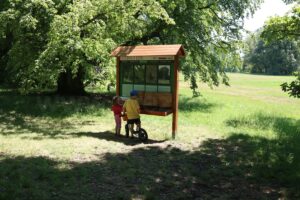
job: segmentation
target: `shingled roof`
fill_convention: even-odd
[[[175,45],[150,45],[130,46],[120,46],[116,48],[116,49],[112,51],[111,56],[118,57],[130,57],[149,56],[177,56],[175,55],[181,56],[185,56],[185,52],[182,45],[177,44]]]

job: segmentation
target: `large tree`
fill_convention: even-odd
[[[266,42],[271,43],[275,41],[286,39],[298,42],[299,45],[300,33],[300,0],[295,0],[296,4],[293,9],[292,12],[282,17],[274,17],[269,20],[265,25],[264,27],[264,31],[262,32],[262,36],[265,40]],[[300,69],[298,69],[298,73],[295,73],[296,77],[297,77],[296,80],[290,83],[283,83],[282,86],[283,91],[288,92],[291,96],[300,98]]]
[[[26,90],[34,87],[38,88],[57,85],[59,93],[83,93],[85,84],[91,81],[102,81],[110,78],[113,64],[109,54],[112,49],[119,45],[154,44],[163,44],[180,43],[184,45],[189,55],[182,64],[182,70],[186,78],[191,80],[192,88],[196,88],[198,79],[211,85],[217,85],[221,82],[227,83],[228,79],[224,71],[228,61],[226,57],[228,51],[235,58],[237,43],[240,38],[240,30],[243,24],[243,18],[253,13],[263,0],[155,0],[63,0],[30,0],[26,1],[12,0],[1,1],[0,26],[0,35],[5,38],[11,37],[6,49],[1,55],[12,78]]]
[[[260,39],[259,36],[260,32],[256,32],[256,36],[250,36],[246,39],[245,43],[244,68],[245,69],[252,73],[257,73],[275,75],[291,75],[300,65],[300,52],[299,45],[296,41],[284,40],[275,41],[271,43],[267,43]]]
[[[41,78],[32,74],[36,61],[42,52],[46,47],[48,39],[48,33],[50,29],[50,25],[60,5],[59,1],[55,2],[43,0],[37,1],[31,0],[27,1],[9,0],[0,1],[0,43],[4,45],[0,45],[0,70],[5,74],[5,78],[12,82],[18,86],[22,86],[25,90],[27,85],[32,85]]]

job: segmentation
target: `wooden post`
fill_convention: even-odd
[[[116,72],[116,95],[119,96],[120,96],[120,57],[117,57]]]
[[[178,83],[179,85],[178,79],[178,75],[179,59],[178,55],[175,56],[174,65],[174,82],[173,99],[173,106],[172,125],[172,138],[175,139],[177,133],[178,115]]]

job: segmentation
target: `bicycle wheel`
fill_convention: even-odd
[[[148,139],[148,135],[145,129],[140,128],[138,135],[139,139],[144,142],[146,142]]]

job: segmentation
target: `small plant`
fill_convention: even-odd
[[[293,81],[290,83],[284,82],[286,83],[281,84],[281,87],[283,91],[288,93],[291,96],[296,98],[300,98],[300,72],[296,72],[293,74],[297,77],[295,81]]]

